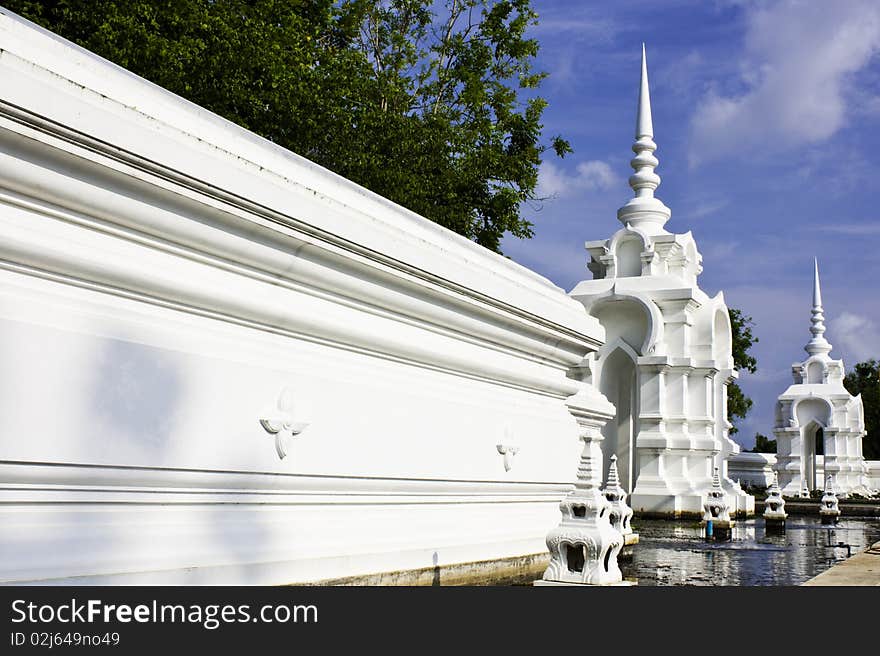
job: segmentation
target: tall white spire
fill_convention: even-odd
[[[832,350],[832,346],[825,338],[824,312],[822,302],[821,291],[817,259],[814,258],[814,268],[813,301],[811,313],[811,325],[810,330],[812,337],[805,347],[805,351],[812,356],[821,354],[826,355]]]
[[[660,164],[654,153],[658,146],[653,140],[653,127],[645,47],[643,43],[641,73],[635,133],[636,140],[631,149],[637,154],[629,163],[635,172],[629,179],[629,183],[636,196],[618,210],[618,219],[625,225],[637,227],[651,234],[667,232],[662,228],[671,215],[671,210],[653,195],[662,180],[653,170]]]
[[[637,119],[635,137],[637,140],[642,137],[653,138],[653,129],[647,68],[645,44],[643,42],[642,47],[642,54],[641,75],[637,114]]]

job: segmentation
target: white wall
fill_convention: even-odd
[[[868,469],[868,487],[875,490],[880,490],[880,461],[865,461]]]
[[[760,487],[768,487],[773,481],[773,470],[777,461],[776,454],[742,452],[728,458],[728,468],[731,478],[740,480],[742,483]],[[866,461],[868,469],[869,488],[873,490],[880,489],[880,461]],[[818,454],[816,458],[817,480],[824,480],[824,456]]]
[[[602,343],[603,330],[578,304],[545,279],[182,100],[0,9],[0,367],[0,582],[59,581],[86,583],[286,583],[419,568],[543,553],[545,533],[558,522],[558,501],[571,488],[580,449],[577,425],[564,403],[583,386],[565,374]],[[276,415],[282,392],[294,399],[291,420],[309,423],[282,460],[259,420]],[[520,448],[507,472],[498,444]]]
[[[728,475],[732,480],[739,480],[743,486],[753,486],[765,488],[773,482],[773,468],[776,462],[776,454],[762,453],[740,452],[729,457],[727,461]]]

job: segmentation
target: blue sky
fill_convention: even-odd
[[[700,284],[710,295],[723,289],[727,302],[755,318],[759,372],[741,377],[741,385],[756,404],[735,439],[749,448],[757,431],[771,436],[774,400],[791,381],[790,364],[805,357],[803,346],[808,340],[813,256],[819,257],[829,340],[847,365],[880,355],[880,212],[872,157],[880,150],[880,4],[874,0],[743,2],[693,0],[586,2],[571,0],[534,0],[541,22],[532,32],[540,42],[539,68],[551,74],[540,91],[550,104],[544,115],[545,135],[562,134],[576,150],[563,160],[550,156],[541,169],[540,190],[550,198],[527,211],[537,234],[529,241],[506,238],[501,248],[515,260],[545,275],[568,292],[580,279],[589,279],[584,241],[609,237],[619,226],[615,212],[630,196],[629,177],[642,40],[647,46],[655,135],[662,182],[657,194],[673,211],[666,229],[679,233],[692,230],[704,259]]]

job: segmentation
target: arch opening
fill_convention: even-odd
[[[718,309],[715,313],[713,320],[713,330],[712,351],[713,359],[717,360],[725,360],[730,357],[732,350],[732,337],[728,314],[723,309]]]
[[[617,277],[636,277],[641,276],[642,270],[641,256],[642,248],[641,240],[634,238],[629,238],[621,241],[618,245],[616,253],[616,273]]]
[[[813,422],[804,429],[803,449],[804,471],[806,481],[808,489],[812,491],[824,489],[824,481],[819,480],[817,456],[824,456],[824,430],[821,425]]]
[[[611,456],[617,454],[618,474],[621,486],[630,494],[635,484],[635,441],[637,434],[637,382],[635,362],[630,354],[618,347],[603,360],[599,387],[601,393],[613,403],[617,411],[615,417],[603,427],[603,440],[601,444],[603,455],[603,481],[607,480]]]

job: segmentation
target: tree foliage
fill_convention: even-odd
[[[739,309],[729,308],[732,333],[732,355],[735,367],[741,372],[755,373],[757,369],[757,360],[750,352],[751,347],[759,341],[752,331],[754,323],[751,317],[746,315]],[[730,435],[737,433],[736,420],[745,418],[753,404],[752,399],[745,395],[739,385],[735,382],[728,385],[728,419],[732,425]]]
[[[867,361],[857,363],[844,380],[844,385],[849,392],[854,395],[861,394],[864,408],[864,413],[866,436],[863,442],[863,454],[865,458],[871,460],[880,459],[880,362],[872,359]]]
[[[5,0],[4,6],[141,76],[496,251],[505,232],[523,238],[532,236],[532,224],[521,215],[521,204],[536,197],[538,165],[548,147],[561,157],[572,149],[558,136],[545,145],[541,140],[541,117],[547,102],[535,93],[546,74],[531,70],[539,45],[526,32],[538,19],[528,0],[121,0]]]
[[[775,439],[771,440],[761,433],[757,433],[755,437],[755,445],[751,451],[755,453],[777,453],[777,442]]]

